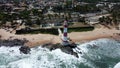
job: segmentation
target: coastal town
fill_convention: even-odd
[[[69,28],[69,31],[67,32],[79,32],[93,31],[100,28],[102,30],[98,32],[101,32],[101,34],[103,30],[102,29],[110,31],[112,30],[112,33],[114,33],[116,30],[117,32],[116,36],[117,35],[119,34],[120,24],[120,12],[119,8],[120,4],[119,0],[102,1],[93,1],[85,0],[87,1],[73,0],[0,0],[0,27],[11,33],[8,35],[15,34],[31,34],[35,35],[40,33],[49,34],[58,35],[58,33],[57,29],[59,28],[63,28],[63,24],[64,20],[67,20]],[[37,39],[37,43],[41,43],[42,42],[38,42],[42,38],[38,39]],[[110,33],[111,34],[106,36],[108,37],[112,37],[110,36],[114,35]],[[32,41],[36,39],[36,38],[30,38],[31,40]],[[79,40],[74,38],[73,36],[74,41]],[[53,41],[57,41],[54,43],[61,41],[55,40]],[[7,37],[14,38],[10,36],[9,36]],[[97,37],[93,38],[91,39],[97,39],[95,38]],[[104,35],[106,35],[103,31]],[[47,41],[49,40],[51,39],[47,39]],[[86,37],[89,38],[89,37],[90,36]],[[81,39],[83,38],[78,38]],[[81,32],[80,34],[82,34]],[[85,40],[84,38],[83,40]],[[43,41],[42,39],[41,41]],[[2,37],[2,34],[1,35]]]
[[[0,68],[120,68],[120,52],[120,0],[0,0],[0,58]],[[116,65],[118,64],[119,66]]]
[[[46,41],[50,41],[53,37],[57,39],[53,39],[54,43],[59,43],[61,42],[59,37],[53,35],[58,35],[58,33],[57,29],[59,28],[63,28],[63,24],[64,20],[67,20],[69,29],[68,32],[70,33],[69,35],[73,40],[77,42],[91,40],[97,39],[101,37],[104,38],[109,37],[109,38],[113,36],[113,37],[118,39],[120,38],[115,36],[119,35],[120,23],[120,14],[119,10],[120,2],[118,1],[96,1],[89,1],[69,0],[70,1],[64,0],[0,0],[0,27],[2,28],[1,31],[1,39],[8,39],[8,38],[12,39],[16,39],[16,33],[18,37],[17,38],[26,39],[30,41],[30,42],[26,44],[33,46],[40,44],[44,44]],[[29,35],[23,36],[25,35],[23,34],[34,34],[29,38],[30,36]],[[46,37],[46,34],[54,34],[49,36],[51,37]],[[43,37],[42,36],[39,36],[39,33],[43,33],[41,35],[43,34]],[[81,31],[84,32],[86,33],[82,35]],[[72,32],[78,32],[78,35],[77,34]],[[76,37],[73,37],[74,34],[76,34]],[[3,30],[4,28],[7,32],[7,33]],[[42,37],[42,39],[46,39],[45,40],[41,40],[41,38]],[[111,32],[109,33],[105,34],[107,33],[105,32]],[[18,35],[22,33],[23,35]],[[8,34],[5,36],[3,35]],[[80,34],[80,37],[78,36]],[[92,35],[95,34],[94,36]],[[116,33],[117,31],[117,35]]]
[[[116,21],[116,19],[117,19],[117,22],[119,22],[119,11],[118,9],[120,5],[120,2],[104,1],[96,1],[92,3],[88,1],[89,2],[85,1],[87,2],[76,0],[68,0],[70,1],[64,0],[29,0],[1,0],[0,3],[0,24],[3,25],[10,27],[10,26],[13,27],[17,26],[17,24],[19,24],[23,25],[23,28],[27,27],[27,26],[31,28],[50,28],[55,27],[62,26],[62,22],[66,19],[68,19],[69,25],[75,27],[74,24],[77,24],[78,27],[83,27],[87,25],[87,26],[91,26],[99,23],[108,27],[108,28],[112,28],[111,27],[106,25],[110,24],[115,25],[112,27],[116,27],[114,26],[119,24],[112,21]],[[114,22],[112,23],[114,24],[110,23],[104,23],[101,21],[106,19],[108,19],[107,22]],[[113,18],[112,16],[118,17],[117,18]],[[117,28],[120,26],[116,26]],[[118,14],[115,14],[116,13]],[[113,14],[115,15],[112,15]]]
[[[61,43],[61,40],[58,33],[58,28],[63,29],[63,22],[66,20],[68,24],[68,28],[69,36],[74,42],[84,42],[101,38],[111,38],[117,40],[119,40],[120,36],[120,30],[119,32],[120,26],[120,14],[119,10],[120,2],[118,1],[96,1],[90,1],[68,0],[29,0],[0,0],[0,24],[1,29],[0,30],[1,34],[0,35],[1,40],[12,40],[19,39],[16,41],[25,42],[21,44],[19,42],[18,44],[22,45],[25,43],[26,46],[33,47],[41,44],[45,44],[48,42],[52,42],[53,44],[60,43]],[[22,40],[24,41],[19,41]],[[4,45],[7,46],[9,45]]]

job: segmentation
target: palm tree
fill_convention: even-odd
[[[38,18],[37,17],[36,24],[40,26],[41,24],[41,20]],[[39,26],[39,28],[40,28],[40,27]]]
[[[100,18],[99,19],[99,23],[104,26],[108,28],[109,29],[110,29],[112,28],[108,25],[112,22],[111,21],[109,17],[104,17],[104,16]]]
[[[114,5],[112,9],[111,8],[111,12],[110,12],[112,17],[113,23],[115,28],[118,29],[120,24],[120,5]]]
[[[2,25],[6,23],[5,17],[5,14],[2,12],[0,12],[0,22],[1,20],[0,25]]]

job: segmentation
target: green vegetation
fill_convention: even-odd
[[[102,1],[104,1],[106,0],[78,0],[79,1],[83,2],[94,3]],[[107,0],[105,1],[107,2],[120,2],[120,0]]]
[[[23,19],[29,19],[29,17],[30,11],[26,10],[24,10],[20,12],[20,17]]]
[[[104,17],[104,16],[100,18],[99,18],[99,22],[100,24],[108,28],[111,29],[111,27],[110,26],[113,26],[112,19],[108,15],[107,17]],[[109,25],[111,25],[109,26]]]
[[[58,35],[58,30],[56,28],[52,28],[50,29],[43,29],[29,30],[24,30],[24,29],[16,31],[16,34],[39,34],[37,33],[49,34]],[[93,27],[76,27],[72,28],[69,28],[68,32],[70,33],[71,32],[78,32],[87,31],[91,31],[95,28]],[[62,27],[61,30],[63,30]]]
[[[104,17],[104,16],[100,18],[99,19],[99,23],[104,26],[110,29],[114,27],[117,29],[119,28],[120,20],[120,5],[114,5],[112,9],[110,11],[111,16]]]
[[[64,12],[64,7],[63,9],[62,5],[57,5],[59,6],[54,6],[52,10],[55,12],[60,12],[58,13],[63,12]]]
[[[69,28],[68,32],[70,33],[71,32],[80,32],[87,31],[91,31],[95,28],[93,27],[77,27],[73,28]]]
[[[86,5],[81,5],[83,6],[79,5],[78,5],[72,9],[76,12],[85,13],[92,13],[96,12],[101,11],[98,7],[97,8],[95,4],[88,4]]]
[[[63,12],[68,12],[66,13],[70,12],[74,12],[85,13],[92,13],[101,11],[100,8],[96,7],[96,4],[90,4],[82,5],[78,5],[71,7],[71,3],[69,6],[69,2],[65,5],[64,6],[64,7],[60,5],[53,7],[53,11],[56,12],[60,12],[58,13]]]
[[[11,22],[12,25],[13,21],[13,20],[17,20],[21,19],[22,21],[23,22],[24,22],[26,26],[32,26],[34,24],[40,25],[42,23],[39,21],[42,21],[44,17],[43,16],[42,12],[38,11],[37,9],[33,9],[29,10],[26,9],[17,13],[10,13],[0,12],[0,22],[1,20],[0,25],[6,24],[6,22]],[[33,21],[31,17],[34,16],[36,16],[37,18],[32,17],[35,19]],[[32,22],[35,21],[35,23]]]
[[[114,7],[108,9],[108,5],[109,3],[105,5],[101,8],[100,7],[96,7],[96,4],[98,4],[98,2],[102,2],[103,1],[103,3],[110,2],[116,2],[120,1],[120,0],[76,0],[77,1],[71,0],[66,0],[66,2],[57,4],[56,6],[52,6],[52,9],[50,10],[50,6],[47,6],[49,5],[43,7],[42,9],[32,8],[25,7],[25,9],[21,10],[15,10],[15,12],[13,13],[10,12],[13,10],[7,11],[4,9],[7,7],[3,6],[3,8],[1,5],[0,12],[1,10],[0,15],[0,25],[4,25],[6,22],[10,22],[10,26],[9,24],[10,27],[14,25],[11,25],[12,24],[16,21],[14,20],[21,20],[25,25],[26,26],[31,28],[32,27],[34,28],[36,25],[36,28],[40,27],[40,25],[45,24],[45,25],[49,23],[58,23],[62,24],[63,20],[65,20],[65,19],[71,22],[80,22],[85,23],[86,21],[86,17],[84,17],[80,16],[81,12],[82,14],[91,13],[96,13],[101,11],[102,10],[106,10],[107,8],[111,15],[112,16],[107,17],[103,17],[99,19],[100,24],[105,25],[106,27],[106,24],[108,28],[112,28],[108,26],[110,25],[111,27],[111,25],[117,27],[118,27],[120,21],[119,17],[120,19],[120,11],[119,9],[120,5],[117,5],[117,4],[113,6]],[[52,11],[55,13],[51,14],[47,13],[48,11]],[[13,0],[17,2],[20,0]],[[17,5],[19,4],[15,3],[16,6],[19,6]],[[35,4],[36,3],[33,3],[33,7]],[[74,31],[78,31],[80,30],[76,30]],[[71,23],[70,23],[71,25],[73,24]],[[79,2],[81,3],[76,3]],[[85,16],[87,16],[86,14]],[[89,3],[86,3],[87,2]]]
[[[120,0],[108,0],[105,2],[120,2]]]
[[[119,29],[120,19],[120,5],[114,5],[111,11],[111,14],[113,18],[112,19],[114,24],[117,30],[118,27]]]
[[[0,19],[1,23],[0,24],[2,25],[6,23],[6,21],[8,21],[12,22],[13,18],[12,15],[3,13],[4,12],[0,12]]]
[[[79,0],[83,2],[94,3],[101,1],[104,1],[102,0]]]

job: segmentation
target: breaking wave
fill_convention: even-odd
[[[78,45],[78,46],[81,50],[82,54],[79,54],[79,58],[77,58],[72,55],[67,54],[63,52],[59,49],[53,50],[54,51],[49,51],[49,50],[45,48],[37,47],[31,49],[31,53],[26,55],[25,54],[21,54],[19,50],[20,47],[3,47],[5,46],[0,47],[0,68],[114,68],[112,67],[116,68],[115,64],[116,65],[119,61],[120,63],[120,42],[118,41],[113,40],[109,39],[100,39],[96,40],[82,44]]]

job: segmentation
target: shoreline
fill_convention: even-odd
[[[62,42],[61,41],[60,37],[55,35],[47,34],[29,34],[21,35],[17,35],[13,33],[10,33],[10,32],[3,29],[0,29],[0,37],[1,35],[0,39],[5,40],[10,40],[17,39],[24,40],[28,40],[28,42],[24,44],[27,46],[32,47],[39,46],[43,44],[52,42],[54,44]],[[102,38],[106,38],[111,39],[120,40],[120,31],[119,30],[111,29],[100,28],[98,29],[97,27],[96,29],[92,31],[82,32],[72,32],[67,35],[75,42],[81,42],[82,43],[98,39]]]

